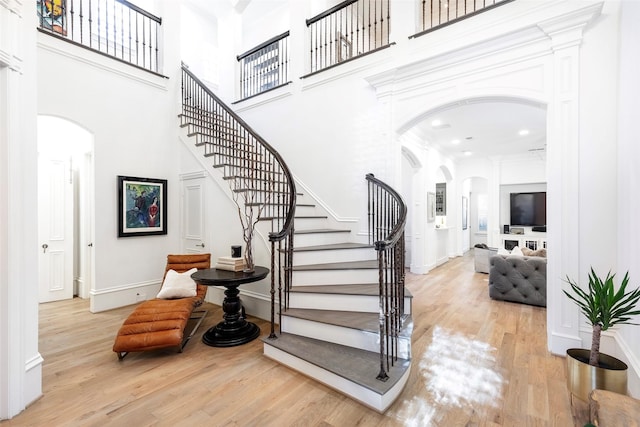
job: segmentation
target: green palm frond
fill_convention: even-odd
[[[639,325],[631,321],[633,316],[640,315],[640,310],[635,309],[640,301],[640,288],[627,292],[627,288],[629,281],[629,276],[627,271],[617,291],[614,283],[615,275],[609,271],[603,280],[597,275],[592,267],[589,274],[588,292],[584,290],[574,281],[567,277],[566,281],[571,287],[571,293],[563,289],[566,296],[576,303],[580,310],[587,318],[592,326],[601,325],[603,331],[615,325],[622,324],[628,324]]]

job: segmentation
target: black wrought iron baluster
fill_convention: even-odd
[[[390,43],[391,25],[391,20],[390,22],[391,17],[390,12],[390,0],[386,0],[387,4],[387,18],[386,23],[387,21],[386,28],[386,34],[385,43],[388,44]]]
[[[159,25],[156,25],[155,28],[155,70],[156,72],[160,72],[159,59],[159,29],[160,29]]]
[[[378,47],[378,17],[377,13],[378,5],[378,0],[374,0],[373,3],[373,43],[374,43],[373,47],[374,49]]]
[[[117,56],[117,31],[116,26],[117,18],[116,5],[116,1],[113,1],[113,14],[112,18],[113,42],[113,56]],[[107,26],[107,33],[108,35],[108,30],[109,28],[107,24]],[[108,53],[108,49],[107,47],[107,51]]]
[[[146,20],[148,23],[148,38],[149,36],[148,46],[149,50],[148,55],[149,66],[150,68],[153,60],[153,49],[152,30],[152,26],[150,21]],[[144,66],[146,67],[147,65],[145,62]]]
[[[73,41],[75,39],[74,35],[75,21],[75,15],[74,0],[69,0],[70,4],[70,37]]]
[[[132,47],[132,35],[131,16],[132,10],[128,8],[128,17],[127,21],[128,25],[128,35],[127,39],[128,43],[128,61],[132,63],[132,51],[131,53]]]
[[[79,15],[80,35],[80,43],[84,45],[84,26],[85,28],[84,20],[84,16],[83,9],[84,1],[81,0],[79,3]],[[89,4],[90,6],[90,2],[89,0]]]

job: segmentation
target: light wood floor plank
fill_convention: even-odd
[[[546,309],[491,300],[488,294],[487,274],[474,273],[472,256],[470,252],[435,269],[427,275],[407,275],[407,285],[414,297],[412,303],[414,327],[412,339],[413,363],[411,376],[401,396],[385,414],[379,414],[300,374],[276,363],[262,355],[262,342],[257,340],[239,347],[213,348],[201,343],[201,333],[221,320],[222,309],[206,303],[209,313],[199,331],[181,353],[170,350],[131,354],[121,362],[111,350],[116,332],[133,307],[127,307],[96,314],[88,312],[88,301],[77,299],[40,305],[40,350],[43,357],[43,396],[15,418],[1,423],[1,427],[32,426],[302,426],[334,427],[349,426],[474,426],[489,427],[512,426],[583,426],[587,412],[584,406],[572,408],[565,382],[566,370],[565,359],[550,354],[546,348]],[[264,337],[268,334],[268,322],[251,318],[261,329]]]

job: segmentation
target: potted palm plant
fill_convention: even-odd
[[[637,324],[631,322],[632,316],[640,314],[640,310],[636,310],[636,306],[640,298],[640,288],[627,292],[626,288],[629,281],[629,276],[627,271],[617,291],[614,284],[615,274],[608,272],[603,281],[591,267],[589,278],[589,285],[586,291],[568,277],[566,281],[571,287],[571,293],[563,289],[567,297],[577,304],[580,310],[586,317],[592,328],[592,338],[591,349],[567,349],[568,386],[572,395],[584,401],[588,400],[589,393],[594,389],[603,389],[623,394],[627,393],[627,364],[614,357],[600,352],[600,345],[601,333],[615,325],[626,324]]]

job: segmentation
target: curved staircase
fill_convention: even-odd
[[[402,229],[393,231],[395,242],[388,242],[378,229],[389,233],[399,219],[395,210],[388,219],[386,213],[368,212],[377,222],[370,225],[370,243],[358,243],[350,229],[330,229],[327,213],[322,211],[310,197],[296,192],[287,167],[277,153],[262,149],[263,144],[271,148],[206,88],[183,65],[183,104],[180,123],[203,157],[213,161],[212,167],[221,171],[220,177],[227,182],[239,207],[255,210],[256,220],[268,227],[272,248],[271,289],[273,309],[271,334],[263,339],[265,355],[330,387],[379,412],[384,412],[400,394],[409,377],[411,365],[411,295],[404,290],[404,266],[395,259],[404,250],[403,241],[400,249],[394,247],[404,229],[404,217],[401,222]],[[388,277],[396,278],[392,284],[386,281]],[[377,189],[374,197],[384,194]],[[279,324],[279,333],[275,332],[275,324]],[[376,179],[368,177],[369,185]]]

